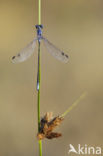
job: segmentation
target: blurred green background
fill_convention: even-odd
[[[85,144],[93,146],[102,146],[103,140],[103,94],[103,20],[103,0],[77,0],[79,1],[71,0],[62,0],[64,1],[56,0],[42,0],[42,23],[44,26],[43,33],[48,39],[58,47],[67,52],[70,57],[68,64],[64,64],[53,58],[47,51],[44,46],[42,46],[41,57],[42,74],[41,75],[41,116],[43,115],[48,111],[53,111],[54,116],[62,113],[81,95],[83,91],[87,91],[88,95],[77,107],[68,114],[59,129],[57,127],[57,132],[62,132],[63,136],[61,138],[52,140],[43,139],[43,155],[66,156],[68,155],[69,144],[73,144],[75,148],[79,144],[83,145]],[[36,87],[37,65],[37,48],[34,55],[26,62],[19,64],[11,64],[11,57],[17,53],[31,41],[36,34],[34,25],[38,23],[37,17],[38,18],[38,0],[14,0],[0,0],[0,156],[38,156],[38,145],[36,136],[37,132],[37,96]]]

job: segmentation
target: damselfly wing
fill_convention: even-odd
[[[37,38],[34,38],[34,40],[28,44],[25,48],[20,51],[20,53],[19,53],[15,56],[12,57],[12,61],[13,63],[17,63],[22,62],[28,59],[33,53],[36,46],[36,41],[38,40],[39,43],[43,40],[46,47],[49,53],[57,59],[65,63],[69,62],[68,61],[68,57],[69,58],[67,54],[66,54],[62,51],[59,49],[44,37],[42,35],[42,30],[43,26],[41,25],[36,25],[37,34]]]
[[[33,53],[36,46],[37,37],[36,39],[35,37],[33,41],[32,41],[23,49],[15,56],[12,57],[12,62],[15,63],[19,63],[24,61],[28,59]]]
[[[47,49],[49,53],[57,59],[65,63],[67,63],[69,58],[67,54],[66,54],[62,51],[59,49],[49,41],[45,38],[43,36],[42,38]]]

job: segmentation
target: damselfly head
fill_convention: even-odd
[[[39,28],[43,29],[43,25],[35,25],[36,29],[41,29]]]
[[[42,30],[41,30],[43,27],[43,25],[35,25],[35,26],[37,30],[37,37],[39,42],[40,42],[42,35]]]

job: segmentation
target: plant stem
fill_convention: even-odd
[[[38,133],[40,130],[40,80],[41,72],[40,67],[41,69],[40,64],[40,42],[38,42],[38,67],[37,80],[37,84],[38,98],[37,110],[38,114]],[[42,142],[43,141],[39,140],[39,156],[42,156]]]
[[[38,66],[37,79],[37,84],[38,98],[38,107],[37,105],[38,109],[38,133],[40,129],[40,75],[41,77],[40,73],[41,75],[40,66],[40,42],[38,42]]]
[[[41,0],[38,0],[38,23],[40,26],[41,22]]]
[[[72,105],[60,116],[62,117],[66,116],[74,107],[76,107],[79,102],[86,97],[87,93],[88,92],[84,92]]]
[[[40,130],[40,87],[41,73],[40,60],[40,43],[38,40],[38,67],[37,80],[37,85],[40,85],[36,87],[39,89],[37,89],[38,93],[38,105],[37,103],[38,107],[37,105],[38,119],[38,133]],[[38,0],[38,23],[40,26],[41,22],[41,0]],[[42,142],[43,141],[39,140],[39,156],[42,156]]]

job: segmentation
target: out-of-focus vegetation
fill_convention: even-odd
[[[66,118],[58,131],[62,132],[64,136],[59,139],[50,141],[47,140],[43,141],[43,154],[51,156],[53,155],[58,156],[67,155],[70,142],[76,147],[78,143],[101,146],[103,142],[103,126],[102,122],[103,114],[103,95],[102,97],[103,89],[103,35],[103,0],[93,0],[89,1],[79,0],[78,1],[72,0],[67,1],[67,0],[60,1],[60,0],[47,1],[42,1],[42,24],[44,25],[43,34],[57,46],[65,51],[70,55],[70,59],[68,64],[64,64],[56,60],[48,53],[46,49],[42,45],[42,65],[41,98],[41,115],[44,115],[48,111],[53,111],[54,115],[61,114],[71,105],[82,92],[86,90],[89,93],[85,100],[80,103]],[[9,1],[5,0],[5,1],[0,0],[0,155],[3,156],[31,156],[38,155],[38,146],[36,137],[37,129],[37,95],[36,91],[37,53],[37,48],[34,55],[27,61],[23,63],[13,65],[10,58],[31,41],[36,34],[34,25],[37,24],[37,1],[29,0],[15,1],[11,0]]]

